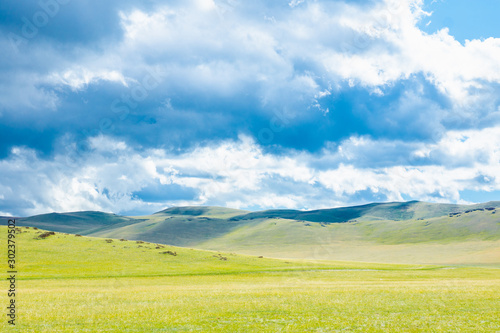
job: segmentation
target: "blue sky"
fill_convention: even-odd
[[[466,203],[499,200],[500,181],[500,26],[493,14],[499,12],[500,2],[491,0],[475,3],[468,1],[372,0],[346,1],[300,0],[243,2],[235,0],[139,1],[73,1],[69,0],[7,1],[0,2],[0,215],[30,215],[55,211],[99,210],[123,214],[148,214],[167,207],[182,205],[216,205],[247,209],[289,208],[306,209],[361,204],[369,202],[414,200]]]
[[[422,30],[428,33],[433,33],[444,28],[448,28],[450,35],[463,44],[465,40],[484,39],[491,37],[498,37],[500,34],[500,26],[498,23],[498,12],[500,9],[500,3],[495,0],[483,0],[472,3],[468,0],[437,0],[435,1],[426,1],[423,7],[423,9],[433,14],[426,19],[422,20],[419,26]]]

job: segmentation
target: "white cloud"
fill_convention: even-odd
[[[17,78],[19,85],[29,87],[24,100],[32,105],[49,104],[57,108],[57,97],[44,84],[55,85],[64,84],[77,91],[102,80],[126,84],[141,75],[143,69],[153,66],[167,77],[163,91],[170,92],[214,93],[218,96],[238,98],[253,93],[271,113],[276,108],[291,110],[295,113],[309,112],[312,108],[327,113],[318,105],[317,96],[327,96],[342,88],[361,86],[378,95],[383,95],[385,88],[414,75],[422,75],[453,101],[452,110],[467,108],[463,115],[468,120],[498,109],[498,89],[495,84],[500,83],[500,38],[467,41],[463,46],[444,29],[432,35],[425,34],[415,25],[419,20],[430,15],[422,10],[423,0],[384,0],[369,6],[340,1],[290,1],[288,6],[280,6],[258,1],[248,4],[232,1],[192,0],[157,6],[151,11],[137,9],[117,11],[125,34],[123,39],[97,49],[78,52],[78,56],[65,56],[52,47],[34,45],[32,56],[36,61],[50,64],[44,73],[27,73],[28,78]],[[0,102],[22,103],[11,100],[0,93]],[[7,39],[1,39],[0,43],[8,44]],[[16,61],[15,54],[10,54],[11,59]]]
[[[344,82],[369,87],[377,94],[384,93],[380,88],[415,74],[422,74],[444,94],[452,99],[457,107],[475,105],[487,92],[489,83],[500,83],[500,66],[497,60],[500,56],[500,39],[472,40],[463,45],[456,41],[445,28],[433,35],[428,35],[418,29],[416,24],[422,17],[432,15],[422,10],[423,1],[415,0],[400,1],[386,0],[372,7],[361,7],[340,2],[316,2],[295,8],[292,12],[281,11],[272,24],[241,10],[234,3],[231,11],[224,14],[203,16],[198,11],[185,11],[175,7],[163,7],[152,14],[136,10],[130,13],[121,13],[122,23],[126,32],[126,38],[121,50],[134,54],[146,52],[150,55],[161,56],[168,62],[167,69],[188,86],[211,90],[215,87],[234,93],[256,78],[262,86],[263,102],[275,99],[280,104],[283,89],[292,89],[295,81],[304,91],[303,96],[309,105],[314,104],[314,97],[325,93],[329,85]],[[307,64],[310,70],[299,84],[293,72],[297,58]],[[197,7],[202,5],[223,10],[221,6],[209,1],[194,1]],[[288,4],[292,7],[298,6],[302,1],[293,1]]]
[[[198,9],[200,9],[204,11],[208,11],[213,10],[217,7],[216,6],[213,0],[195,0],[194,2]]]
[[[422,11],[422,1],[400,1],[396,6],[394,1],[389,0],[367,12],[355,11],[355,15],[348,15],[341,18],[341,24],[358,32],[358,38],[364,37],[369,41],[364,44],[354,39],[351,43],[356,53],[352,54],[330,50],[323,54],[323,61],[330,72],[338,73],[343,79],[357,79],[362,85],[377,86],[388,84],[402,78],[408,78],[411,74],[422,73],[447,96],[460,106],[473,104],[479,97],[476,92],[483,90],[488,83],[500,83],[500,66],[496,60],[500,55],[500,38],[467,41],[463,46],[445,28],[430,36],[419,30],[416,24],[421,17],[431,15]]]
[[[90,84],[100,81],[104,81],[117,82],[123,84],[124,86],[128,86],[125,78],[122,73],[115,70],[107,71],[109,70],[99,70],[95,72],[87,68],[78,67],[78,68],[64,70],[64,73],[53,73],[48,76],[47,81],[55,85],[66,85],[70,87],[74,90],[81,90],[85,88]]]
[[[58,157],[51,161],[38,159],[34,152],[21,148],[16,148],[10,158],[0,163],[3,172],[0,179],[5,195],[17,203],[8,214],[27,215],[52,211],[97,210],[112,211],[117,213],[134,212],[150,213],[170,205],[205,204],[230,206],[244,208],[313,208],[362,203],[372,200],[370,195],[380,195],[387,200],[401,201],[408,197],[420,200],[439,202],[461,202],[460,192],[466,189],[487,191],[500,190],[500,128],[448,133],[443,139],[433,144],[400,144],[353,137],[345,141],[336,148],[326,149],[319,155],[289,151],[287,156],[266,153],[250,138],[242,136],[236,141],[227,141],[197,148],[179,155],[173,155],[158,149],[140,153],[120,142],[106,137],[90,138],[91,147],[99,148],[81,155],[75,167],[64,165],[64,158]],[[172,184],[195,189],[197,195],[191,200],[145,202],[133,194],[152,184]],[[392,148],[396,153],[407,148],[408,161],[391,165],[366,167],[371,161],[363,161],[367,151],[372,151],[371,159],[376,163],[381,153],[389,154]],[[487,158],[476,158],[471,164],[466,157],[481,154]],[[426,159],[426,163],[412,160],[410,156]]]
[[[292,0],[289,2],[289,6],[292,7],[292,8],[297,6],[304,2],[304,0]]]

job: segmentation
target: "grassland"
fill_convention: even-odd
[[[282,258],[324,259],[395,263],[492,265],[500,268],[500,222],[497,215],[478,211],[456,217],[445,216],[420,220],[392,221],[388,220],[372,221],[359,221],[347,223],[315,223],[277,218],[271,219],[257,219],[219,237],[194,244],[197,248],[227,250],[253,255],[264,255]]]
[[[475,205],[455,205],[418,202],[388,203],[310,211],[280,210],[253,212],[217,207],[173,207],[148,216],[126,217],[96,212],[83,212],[42,215],[19,220],[19,225],[32,226],[60,232],[79,233],[90,236],[140,240],[208,250],[232,252],[271,257],[418,264],[447,264],[492,265],[500,268],[500,224],[499,201]]]
[[[294,260],[279,260],[226,253],[205,251],[154,244],[57,234],[41,239],[39,230],[20,228],[17,238],[18,252],[18,322],[15,332],[305,332],[498,332],[500,328],[500,270],[482,267],[393,265],[368,263]],[[5,318],[0,324],[0,330],[8,331]],[[5,237],[1,237],[1,247],[6,248]],[[7,303],[6,293],[2,293],[2,303]],[[0,227],[0,234],[6,234],[6,227]]]

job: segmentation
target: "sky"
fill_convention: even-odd
[[[379,202],[415,200],[466,204],[500,199],[500,24],[494,14],[500,12],[500,1],[434,0],[272,0],[199,0],[145,1],[7,0],[0,2],[0,215],[24,216],[53,212],[96,210],[126,215],[149,214],[171,206],[208,205],[255,210],[278,208],[315,209]]]

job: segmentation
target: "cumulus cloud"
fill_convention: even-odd
[[[488,112],[472,108],[495,96],[496,88],[491,84],[499,82],[500,72],[495,55],[500,52],[499,39],[474,40],[461,45],[444,29],[432,35],[425,34],[415,26],[422,16],[431,15],[422,11],[422,1],[415,0],[399,1],[387,1],[348,4],[340,1],[290,2],[289,6],[280,6],[258,1],[251,5],[232,2],[197,1],[158,3],[152,8],[113,4],[115,12],[107,8],[107,13],[117,21],[122,31],[122,37],[97,50],[90,48],[78,53],[76,48],[64,54],[49,44],[34,40],[30,43],[30,56],[18,54],[23,60],[44,50],[44,55],[38,61],[43,67],[34,69],[31,76],[38,76],[37,91],[60,95],[54,86],[65,84],[74,89],[81,89],[102,80],[125,83],[126,78],[140,80],[141,69],[154,67],[167,77],[161,89],[165,97],[179,96],[179,104],[187,98],[195,96],[209,97],[209,104],[217,104],[217,99],[234,98],[250,95],[257,107],[257,113],[268,116],[277,111],[284,112],[292,123],[310,115],[315,110],[327,110],[329,102],[340,92],[355,86],[364,87],[376,95],[384,95],[388,88],[415,75],[420,75],[436,87],[442,96],[452,101],[451,111],[462,110],[462,124]],[[49,72],[42,72],[48,63],[52,64]],[[499,107],[496,100],[491,107]],[[424,100],[428,96],[416,95]]]
[[[250,137],[242,136],[236,141],[226,141],[215,145],[201,146],[181,154],[173,154],[161,149],[138,151],[121,142],[108,137],[94,137],[89,140],[90,151],[80,153],[77,161],[70,161],[64,154],[49,161],[39,159],[33,151],[15,147],[10,158],[2,161],[0,165],[4,171],[0,179],[4,195],[0,200],[0,210],[10,214],[27,215],[52,211],[101,210],[132,214],[151,213],[171,205],[220,205],[241,208],[286,208],[307,209],[364,203],[371,198],[381,200],[400,201],[410,198],[434,202],[463,202],[459,193],[464,190],[489,191],[500,190],[500,183],[496,176],[500,173],[500,128],[479,131],[450,132],[441,140],[433,144],[406,144],[408,159],[395,166],[369,166],[362,162],[367,150],[386,153],[391,150],[390,142],[377,142],[367,138],[354,137],[341,143],[338,147],[324,150],[320,155],[291,151],[286,156],[267,153]],[[320,164],[322,160],[343,161],[331,167]],[[485,155],[472,163],[463,156]],[[391,145],[397,154],[402,147]],[[418,159],[427,159],[427,163],[418,163]]]
[[[57,85],[65,85],[70,87],[75,90],[80,90],[86,88],[90,84],[94,83],[100,80],[115,82],[119,82],[125,86],[127,86],[124,76],[120,73],[116,71],[111,71],[93,72],[88,69],[84,68],[78,68],[76,69],[69,69],[63,73],[57,73],[50,75],[49,80],[52,84]]]

